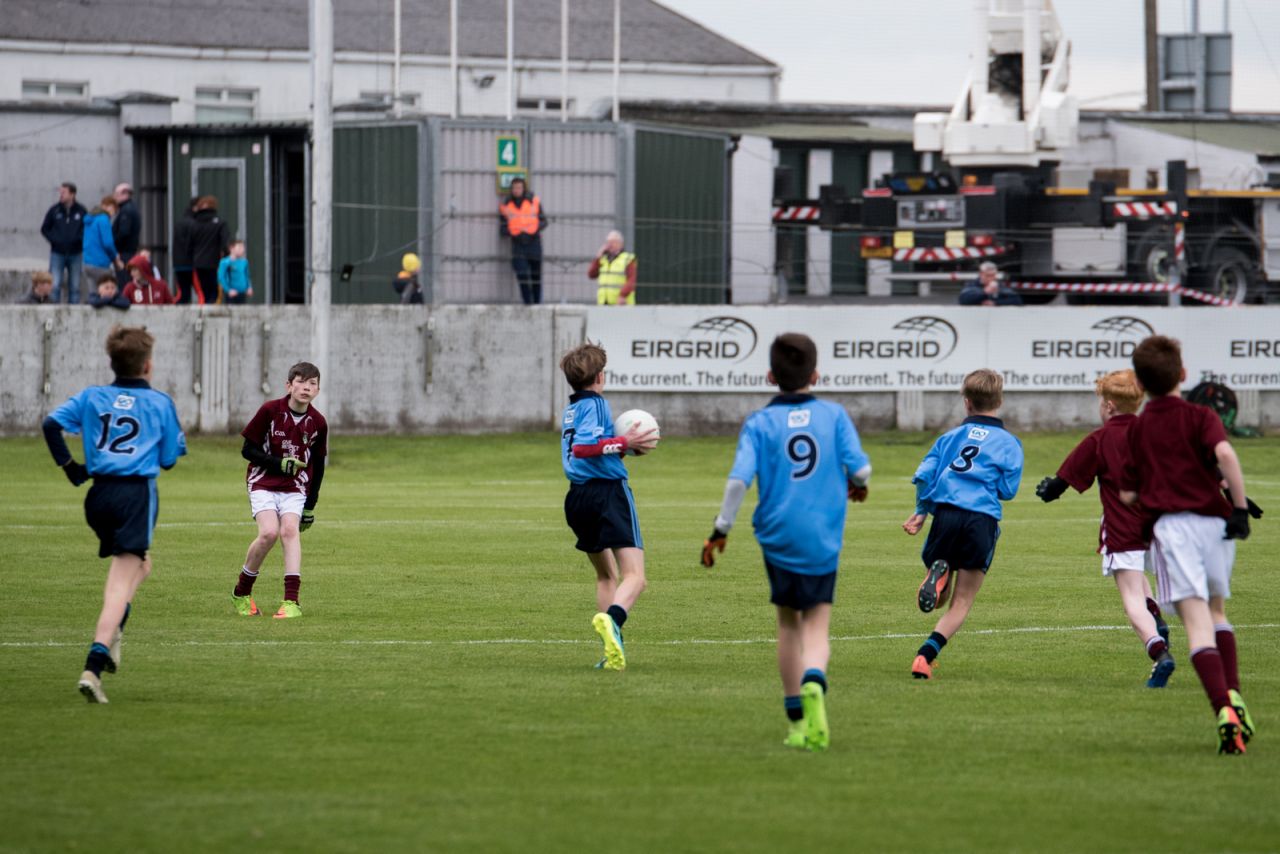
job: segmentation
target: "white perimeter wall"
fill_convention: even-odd
[[[343,306],[332,309],[330,366],[317,404],[339,432],[408,433],[500,432],[555,429],[569,391],[556,367],[561,353],[584,340],[590,309],[510,306],[449,306],[445,307]],[[0,434],[35,434],[46,414],[84,386],[112,379],[102,344],[112,324],[144,324],[157,338],[153,386],[173,396],[186,431],[229,435],[238,431],[266,397],[281,394],[288,366],[309,357],[309,314],[300,307],[213,309],[141,307],[123,314],[80,307],[0,307]],[[635,406],[654,412],[668,435],[735,432],[746,414],[770,400],[767,392],[719,393],[628,391],[606,390],[616,413]],[[822,395],[845,406],[861,429],[939,429],[964,417],[959,393],[890,390]],[[1097,420],[1096,399],[1088,392],[1020,392],[1007,394],[1003,415],[1014,430],[1093,428]],[[1269,428],[1280,426],[1280,392],[1241,393],[1241,422]],[[1214,309],[1182,309],[1208,318]]]
[[[770,303],[778,286],[775,268],[776,242],[772,220],[773,202],[772,195],[775,158],[772,141],[768,137],[742,136],[732,159],[731,221],[732,219],[730,276],[734,304]]]

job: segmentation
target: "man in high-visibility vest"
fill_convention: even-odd
[[[597,305],[634,305],[637,267],[637,257],[632,253],[623,251],[623,236],[616,230],[608,233],[605,243],[592,263],[587,273],[588,277],[598,280]]]
[[[541,279],[542,249],[540,235],[547,222],[539,197],[528,193],[525,179],[516,177],[512,180],[509,195],[500,206],[500,233],[511,238],[512,248],[512,266],[518,281],[524,304],[541,304]]]

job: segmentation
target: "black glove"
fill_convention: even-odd
[[[300,532],[305,532],[314,524],[315,518],[313,509],[304,509],[304,510],[300,518],[299,529]]]
[[[91,478],[86,467],[73,459],[61,467],[72,485],[77,487],[83,484]]]
[[[1054,476],[1052,477],[1046,477],[1040,482],[1036,488],[1036,494],[1043,501],[1047,503],[1059,499],[1069,485],[1066,481],[1059,477]]]
[[[701,555],[701,564],[705,567],[713,567],[715,560],[714,551],[723,552],[727,544],[727,538],[728,534],[713,527],[713,532],[704,543]]]
[[[1249,510],[1242,508],[1234,508],[1226,523],[1226,530],[1224,539],[1231,540],[1246,540],[1250,535]]]
[[[1249,516],[1255,519],[1261,519],[1264,512],[1254,501],[1246,496],[1246,508]],[[1230,502],[1232,499],[1229,489],[1224,488],[1222,491],[1225,498]]]
[[[287,456],[282,458],[277,458],[276,464],[280,474],[288,476],[295,476],[298,472],[302,471],[305,467],[300,459],[292,456]]]

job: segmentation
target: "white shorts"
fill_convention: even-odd
[[[1118,552],[1110,552],[1102,550],[1102,576],[1107,577],[1112,577],[1114,572],[1122,570],[1151,571],[1147,550],[1138,550]]]
[[[292,492],[275,492],[263,490],[249,490],[249,496],[252,517],[256,517],[259,513],[268,510],[275,511],[278,515],[293,514],[300,518],[304,510],[306,496],[300,493]]]
[[[1231,577],[1236,547],[1235,540],[1225,540],[1225,519],[1190,513],[1163,515],[1156,521],[1151,549],[1157,580],[1156,598],[1163,606],[1195,597],[1206,600],[1212,597],[1229,598]]]

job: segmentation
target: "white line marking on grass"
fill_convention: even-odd
[[[487,639],[436,640],[424,639],[350,639],[331,641],[297,639],[212,641],[208,640],[158,641],[143,645],[170,647],[237,647],[306,645],[311,646],[456,646],[499,645],[566,645],[599,644],[595,639],[491,638]],[[1129,625],[1082,625],[1078,626],[1038,626],[968,630],[968,635],[994,635],[1040,633],[1131,631]],[[687,646],[697,645],[726,646],[776,643],[776,639],[765,637],[741,639],[673,639],[638,643],[643,646]],[[923,635],[921,631],[860,635],[833,636],[830,640],[834,642],[852,642],[917,638]],[[0,648],[63,648],[84,646],[83,641],[16,641],[0,642]],[[1278,629],[1280,623],[1262,624],[1236,624],[1235,629]]]

